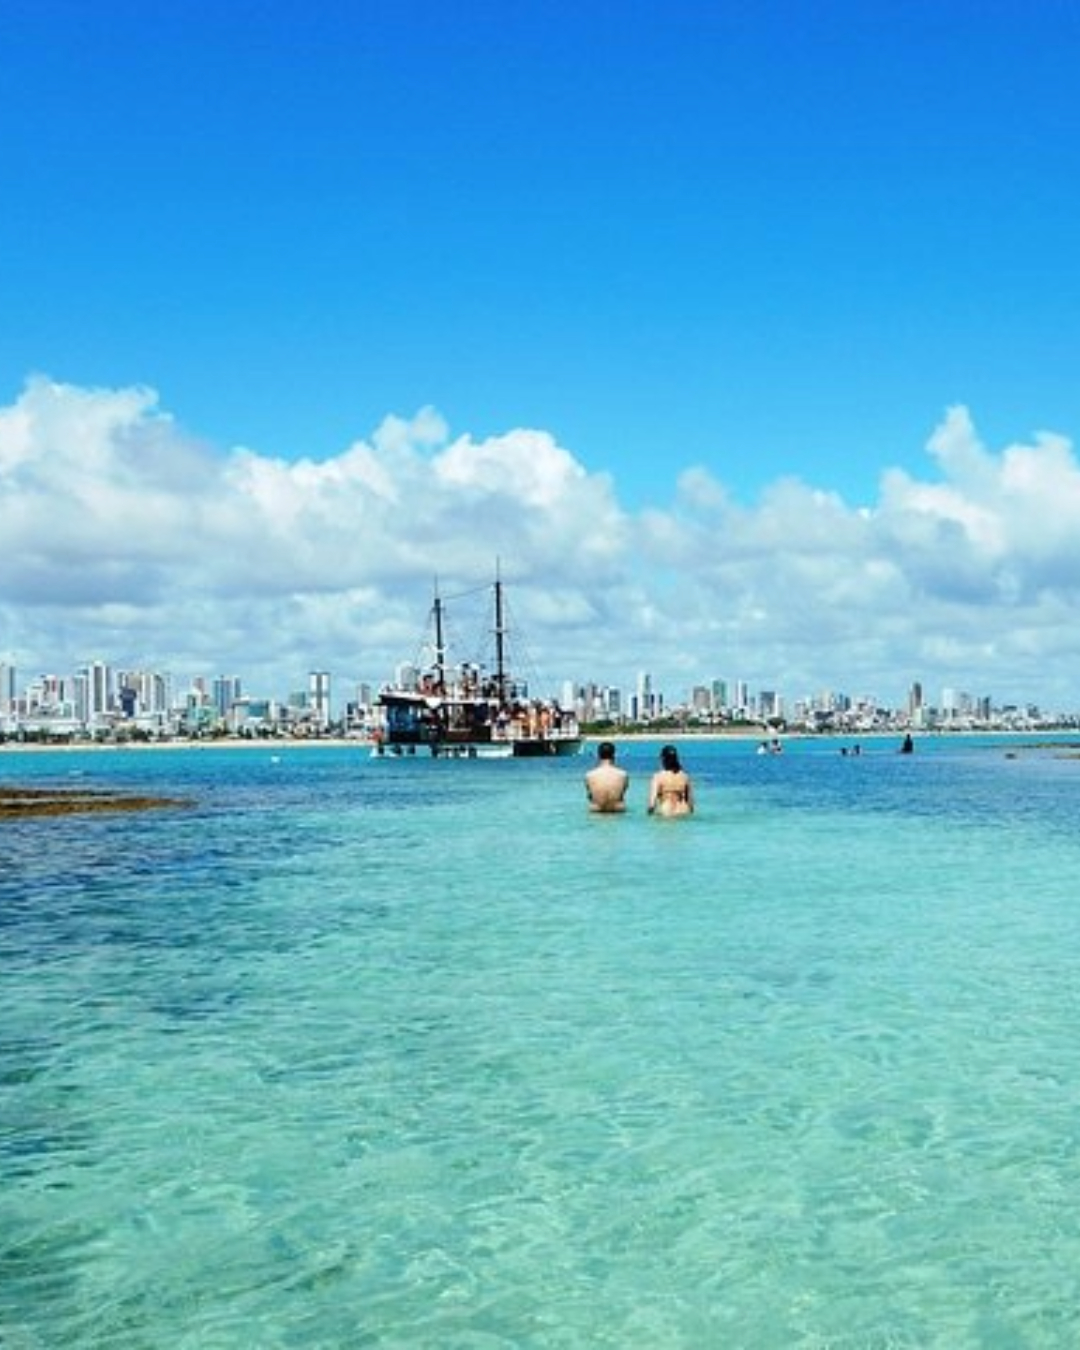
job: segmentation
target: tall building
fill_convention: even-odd
[[[416,665],[409,663],[402,663],[395,668],[394,681],[395,686],[402,689],[418,688],[420,681],[420,671]]]
[[[637,679],[635,703],[635,715],[638,719],[645,720],[652,718],[657,711],[655,695],[653,691],[651,674],[647,672],[639,672]]]
[[[694,712],[699,714],[712,712],[713,708],[713,699],[711,690],[705,686],[695,686],[691,691],[690,702]]]
[[[766,720],[780,718],[783,714],[782,700],[779,694],[774,691],[764,690],[759,693],[758,699],[760,716]]]
[[[75,715],[78,721],[86,725],[90,719],[90,680],[88,671],[84,668],[76,672],[73,678],[74,706]]]
[[[234,676],[230,677],[219,676],[214,679],[212,687],[212,701],[215,712],[220,719],[227,720],[232,707],[242,696],[241,678]]]
[[[309,692],[308,705],[311,710],[315,724],[322,729],[329,727],[331,720],[331,680],[329,672],[317,671],[309,674]]]
[[[118,671],[116,677],[116,695],[126,716],[163,716],[168,710],[168,678],[159,672],[148,670]]]
[[[103,662],[97,661],[78,670],[74,678],[74,711],[77,719],[88,726],[104,720],[113,707],[112,673],[110,667]]]
[[[6,662],[0,662],[0,716],[12,714],[15,710],[16,688],[16,669],[14,665]]]
[[[942,689],[941,702],[941,713],[947,721],[956,721],[971,715],[973,701],[969,693],[949,687]]]
[[[107,715],[112,708],[112,670],[105,662],[95,661],[88,668],[88,686],[89,714],[91,720]]]

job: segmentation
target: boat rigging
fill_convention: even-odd
[[[435,757],[514,758],[575,754],[581,749],[581,736],[575,712],[562,708],[556,700],[530,697],[527,684],[513,675],[508,666],[508,632],[504,586],[498,575],[492,586],[494,665],[490,672],[482,663],[465,662],[455,666],[449,662],[446,635],[447,611],[436,585],[431,614],[432,660],[428,670],[404,667],[395,683],[382,689],[377,702],[379,718],[373,734],[373,752],[377,757],[425,754]]]

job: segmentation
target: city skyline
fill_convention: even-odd
[[[37,675],[23,681],[14,665],[0,661],[0,732],[30,728],[39,731],[76,729],[82,732],[126,724],[176,734],[186,725],[187,730],[287,722],[306,723],[323,732],[336,725],[370,730],[381,684],[336,678],[329,671],[311,670],[286,693],[246,688],[240,675],[196,676],[184,681],[163,670],[129,671],[97,660],[63,675]],[[1046,709],[1033,702],[999,703],[989,694],[945,687],[935,700],[917,680],[909,684],[903,699],[892,700],[839,688],[792,694],[780,689],[755,689],[745,680],[718,677],[671,697],[654,683],[650,672],[640,672],[621,685],[565,680],[559,690],[528,689],[528,698],[558,702],[586,722],[646,723],[676,716],[706,720],[713,716],[759,723],[823,724],[833,717],[859,719],[888,718],[893,725],[941,725],[1014,721],[1076,721],[1080,709]]]
[[[986,685],[1004,700],[1080,706],[1080,388],[1072,365],[1080,328],[1073,226],[1080,194],[1080,130],[1072,90],[1080,17],[1072,5],[929,6],[597,3],[539,9],[361,0],[181,8],[44,0],[7,15],[0,162],[12,187],[0,237],[0,659],[47,671],[75,652],[108,651],[118,663],[192,671],[242,667],[254,686],[279,687],[308,665],[380,675],[408,656],[434,580],[453,593],[504,569],[540,670],[554,681],[579,671],[611,684],[644,667],[671,691],[735,670],[758,687],[894,689],[909,670],[931,687]]]

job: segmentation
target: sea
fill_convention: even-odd
[[[914,755],[898,755],[899,738],[786,740],[782,754],[760,755],[755,741],[689,739],[679,744],[699,802],[692,819],[651,819],[644,805],[660,742],[624,742],[618,753],[632,780],[625,816],[590,815],[581,780],[594,757],[524,761],[371,759],[363,746],[0,752],[0,784],[102,788],[185,797],[189,805],[139,813],[0,821],[0,1346],[5,1350],[571,1350],[894,1350],[1023,1350],[1080,1346],[1080,747],[1066,737],[916,736]]]

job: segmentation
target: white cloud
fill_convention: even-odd
[[[594,472],[541,429],[516,429],[482,440],[452,433],[434,409],[387,419],[372,434],[325,461],[273,459],[250,447],[215,453],[185,432],[148,389],[86,390],[35,378],[0,416],[0,659],[14,659],[25,675],[69,669],[95,657],[193,674],[238,673],[267,692],[285,693],[315,667],[330,668],[340,681],[379,680],[414,650],[434,579],[447,595],[489,579],[498,559],[536,664],[552,686],[563,677],[628,685],[645,668],[675,699],[693,682],[740,678],[797,696],[827,685],[899,700],[912,679],[1079,707],[1080,467],[1070,441],[1046,432],[995,453],[982,444],[966,409],[950,409],[929,440],[927,473],[883,472],[878,502],[855,509],[825,486],[783,478],[748,506],[708,466],[686,468],[673,483],[672,500],[633,514],[621,506],[612,479]]]
[[[1080,469],[1070,443],[1062,437],[1040,432],[1031,445],[1012,445],[996,456],[980,443],[966,408],[953,408],[927,445],[945,477],[941,482],[921,483],[896,470],[884,476],[878,522],[882,547],[902,564],[918,596],[975,603],[1012,613],[1014,621],[1024,622],[1021,607],[1037,606],[1047,591],[1076,596],[1080,581]]]

